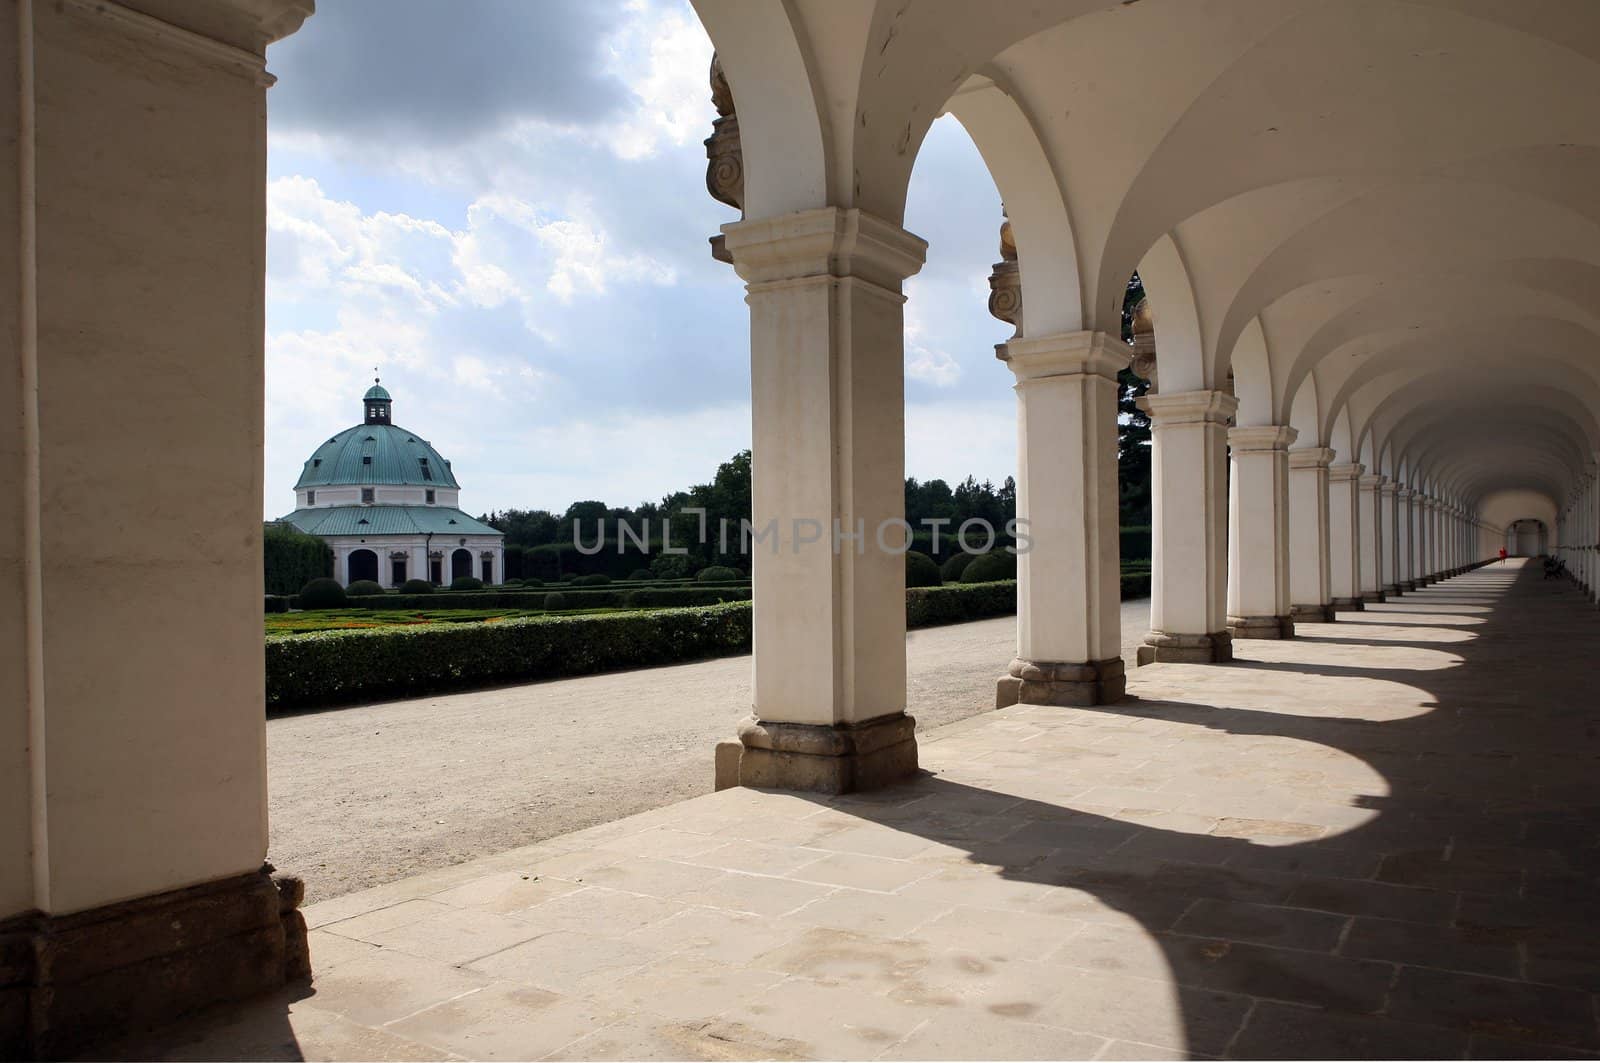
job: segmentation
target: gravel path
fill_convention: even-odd
[[[671,667],[580,678],[272,718],[267,722],[271,827],[269,857],[278,868],[303,875],[313,902],[545,839],[708,792],[712,784],[712,749],[750,709],[750,658],[737,657]],[[923,732],[991,709],[995,681],[1015,652],[1015,619],[1010,617],[910,632],[907,642],[909,709]],[[1148,602],[1140,599],[1122,607],[1123,654],[1131,669],[1133,648],[1148,627]]]

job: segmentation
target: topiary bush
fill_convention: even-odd
[[[633,571],[628,578],[631,581],[650,581],[656,578],[654,573],[649,568],[641,568]]]
[[[432,594],[436,588],[430,581],[422,579],[409,579],[400,587],[400,594]]]
[[[545,586],[545,581],[536,577],[526,577],[521,581],[521,585],[526,588],[536,588]]]
[[[310,581],[303,586],[299,594],[299,607],[304,610],[333,609],[346,607],[348,601],[345,589],[335,580],[329,577],[321,577]]]
[[[268,594],[264,596],[264,612],[269,614],[276,613],[285,613],[289,611],[289,596]]]
[[[562,592],[552,592],[545,595],[542,607],[547,611],[559,611],[570,608],[567,595]]]
[[[976,556],[966,567],[961,574],[960,579],[962,583],[984,583],[1014,579],[1017,571],[1016,555],[1002,549]]]
[[[358,580],[352,582],[346,587],[345,592],[348,597],[367,597],[384,594],[384,589],[378,582],[369,580]]]
[[[929,555],[910,549],[904,554],[907,588],[940,586],[942,582],[940,568]]]
[[[966,568],[972,561],[976,555],[961,550],[944,561],[940,570],[943,583],[950,584],[959,582]]]
[[[312,579],[333,575],[333,553],[321,539],[299,531],[291,525],[272,522],[264,526],[263,553],[265,592],[289,596]]]
[[[455,578],[452,582],[450,587],[451,591],[471,591],[482,590],[484,586],[483,581],[475,577],[464,576]]]
[[[604,574],[596,573],[575,577],[571,582],[573,586],[578,587],[603,586],[612,583],[611,577]]]
[[[712,565],[700,570],[694,578],[699,582],[732,582],[744,579],[744,575],[737,570],[726,566]]]

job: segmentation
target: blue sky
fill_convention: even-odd
[[[709,258],[707,238],[736,215],[704,192],[704,140],[714,114],[706,84],[711,47],[687,2],[639,0],[528,3],[513,0],[320,0],[317,14],[267,55],[279,83],[269,93],[266,516],[288,512],[301,462],[322,440],[359,419],[359,399],[377,367],[395,398],[395,420],[426,437],[454,463],[467,509],[561,508],[586,497],[629,506],[709,478],[718,463],[750,444],[748,334],[742,287],[730,268]],[[994,361],[993,346],[1011,331],[986,314],[987,274],[997,255],[999,197],[975,149],[953,118],[936,122],[919,157],[905,224],[930,242],[928,264],[907,286],[907,473],[923,478],[1002,478],[1015,470],[1015,418],[1009,371]]]

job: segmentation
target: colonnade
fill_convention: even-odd
[[[1600,606],[1600,475],[1595,464],[1589,464],[1583,478],[1567,501],[1567,505],[1557,517],[1555,555],[1565,567],[1567,574]]]

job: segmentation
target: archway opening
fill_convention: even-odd
[[[451,563],[451,576],[452,580],[463,578],[471,578],[473,574],[473,560],[471,552],[464,548],[459,548],[452,552]]]
[[[362,580],[377,581],[378,577],[379,563],[378,556],[375,551],[363,548],[353,551],[349,556],[347,564],[347,584]]]

